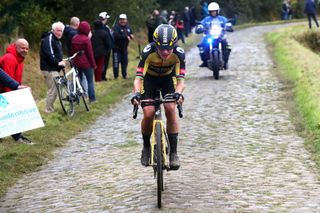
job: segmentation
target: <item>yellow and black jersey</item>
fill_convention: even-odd
[[[183,49],[177,45],[174,46],[173,53],[169,57],[169,58],[165,60],[160,57],[157,52],[157,49],[154,43],[149,43],[143,50],[140,57],[140,61],[136,71],[136,78],[144,78],[145,75],[148,74],[155,77],[164,76],[170,75],[173,71],[177,80],[183,80],[185,76],[185,53]]]

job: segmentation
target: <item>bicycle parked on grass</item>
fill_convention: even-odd
[[[81,98],[83,102],[87,112],[89,109],[88,105],[86,101],[86,94],[80,82],[78,71],[73,65],[72,60],[75,57],[79,54],[82,54],[81,50],[72,56],[64,59],[63,60],[67,61],[70,63],[71,69],[66,73],[64,67],[62,70],[64,75],[56,77],[55,82],[58,92],[59,99],[63,110],[66,115],[73,116],[75,112],[75,104],[80,104]]]
[[[142,100],[141,103],[145,103],[149,105],[151,104],[155,106],[155,113],[153,123],[153,130],[151,136],[151,159],[150,157],[151,162],[150,164],[153,168],[154,172],[154,176],[157,180],[157,203],[159,210],[162,205],[162,192],[164,189],[163,170],[170,170],[169,160],[170,146],[168,138],[162,119],[161,108],[161,104],[165,103],[176,102],[176,100],[173,96],[173,94],[167,94],[162,100],[160,90],[157,90],[157,97],[153,100]],[[182,105],[177,105],[179,113],[179,117],[182,118],[183,116]],[[133,111],[133,118],[135,119],[137,116],[138,107],[139,106],[135,105]]]

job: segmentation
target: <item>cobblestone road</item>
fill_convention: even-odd
[[[198,49],[193,49],[187,54],[188,70],[185,110],[185,118],[181,120],[181,140],[178,148],[182,165],[179,171],[165,173],[165,187],[162,212],[320,212],[320,187],[318,174],[308,152],[304,148],[304,140],[297,135],[286,108],[286,88],[273,74],[274,67],[262,38],[264,33],[273,30],[276,26],[267,26],[241,30],[230,34],[229,40],[233,45],[233,49],[229,71],[222,72],[220,81],[213,80],[212,73],[204,68],[199,69]],[[160,212],[156,206],[156,186],[151,168],[141,167],[139,161],[141,146],[139,131],[140,121],[131,119],[131,107],[127,98],[115,108],[114,111],[103,116],[87,131],[70,140],[67,146],[57,151],[55,159],[36,172],[27,175],[11,188],[0,203],[0,212]]]

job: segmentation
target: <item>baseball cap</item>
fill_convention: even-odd
[[[106,13],[108,12],[102,12],[99,14],[99,18],[100,17],[104,19],[110,18],[110,16]]]
[[[121,19],[127,19],[127,15],[125,14],[120,14],[119,17]]]

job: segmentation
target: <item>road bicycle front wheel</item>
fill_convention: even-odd
[[[163,182],[163,170],[162,165],[163,161],[162,150],[162,127],[160,123],[158,123],[157,122],[155,131],[156,135],[156,159],[157,167],[156,165],[157,175],[157,192],[158,204],[158,208],[161,208],[162,204],[162,200]]]
[[[58,94],[59,100],[63,110],[66,115],[73,116],[74,114],[74,102],[70,92],[72,88],[72,83],[71,81],[64,78],[57,79],[58,83],[57,81],[56,83]]]

